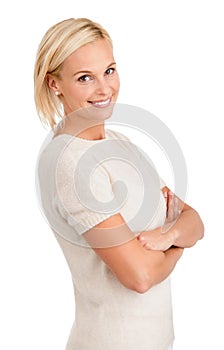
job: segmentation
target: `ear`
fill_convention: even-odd
[[[47,74],[46,79],[47,83],[49,87],[49,88],[53,90],[55,94],[59,95],[60,93],[60,91],[58,81],[56,77],[50,74]]]

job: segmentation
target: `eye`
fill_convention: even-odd
[[[89,82],[91,79],[92,78],[88,75],[84,75],[80,77],[79,76],[78,81],[83,82]]]
[[[115,68],[108,68],[105,73],[106,75],[110,75],[114,73],[115,72]]]

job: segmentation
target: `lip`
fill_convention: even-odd
[[[113,97],[109,97],[109,98],[103,100],[89,101],[87,102],[91,103],[91,105],[97,108],[104,108],[109,106],[111,102],[112,98]]]

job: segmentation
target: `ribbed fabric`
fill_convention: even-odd
[[[123,134],[106,129],[106,139],[92,141],[71,136],[66,134],[58,136],[51,140],[40,155],[38,167],[38,177],[42,209],[65,256],[70,269],[74,286],[76,311],[74,323],[65,350],[166,350],[173,340],[172,308],[169,278],[142,294],[129,290],[120,283],[107,266],[88,245],[82,236],[83,233],[116,213],[120,213],[133,232],[138,232],[163,225],[165,218],[166,208],[164,198],[160,191],[155,213],[148,222],[138,218],[145,193],[143,180],[133,165],[136,157],[143,159],[139,152],[131,146],[130,140]],[[113,159],[107,156],[108,161],[99,164],[99,160],[105,156],[98,152],[102,150],[110,151],[114,143],[112,142],[107,150],[107,141],[116,141],[121,160]],[[125,183],[128,195],[122,204],[114,198],[115,181],[121,181]],[[133,160],[133,164],[122,160],[127,153]],[[149,184],[156,180],[149,175],[148,180]],[[95,164],[99,165],[91,173],[91,168]],[[160,188],[165,186],[161,180]],[[108,209],[105,214],[103,207]]]

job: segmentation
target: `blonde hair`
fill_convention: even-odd
[[[47,78],[48,73],[58,77],[64,60],[80,47],[101,38],[107,39],[112,46],[111,38],[105,29],[100,25],[86,18],[77,18],[79,19],[70,18],[53,25],[46,33],[40,43],[37,52],[34,73],[34,96],[37,112],[42,123],[53,128],[57,123],[58,118],[62,118],[64,113],[62,104],[59,99],[48,85]]]

